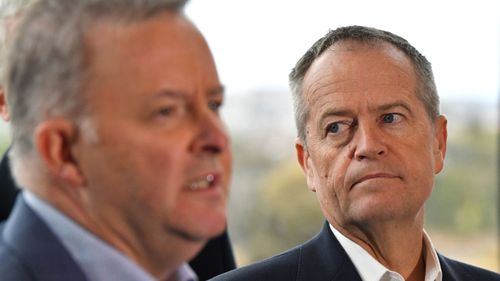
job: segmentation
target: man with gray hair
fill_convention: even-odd
[[[226,211],[231,159],[227,134],[219,114],[223,99],[223,92],[210,51],[202,35],[182,13],[185,0],[40,0],[30,7],[21,21],[9,50],[6,73],[7,97],[13,137],[10,155],[15,181],[24,189],[3,229],[0,245],[0,275],[3,280],[197,280],[186,262],[196,255],[209,239],[223,232],[226,225]]]
[[[274,281],[297,280],[305,281],[326,280],[400,281],[409,280],[441,281],[456,280],[500,280],[498,274],[447,258],[437,253],[429,237],[424,230],[424,205],[434,187],[434,176],[443,169],[447,137],[447,120],[439,111],[439,102],[430,62],[403,38],[388,32],[367,27],[351,26],[332,30],[314,44],[298,62],[290,75],[290,84],[295,103],[295,112],[298,134],[296,149],[298,161],[305,174],[309,189],[316,194],[321,209],[327,221],[320,233],[309,241],[286,252],[263,261],[217,277],[213,280],[244,280]]]

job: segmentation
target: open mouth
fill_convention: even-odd
[[[189,183],[188,186],[190,190],[202,190],[207,189],[215,185],[216,181],[216,176],[213,174],[208,174],[202,178],[198,179],[195,180]]]

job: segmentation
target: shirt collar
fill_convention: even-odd
[[[400,280],[404,281],[404,278],[398,273],[390,270],[380,263],[363,248],[345,236],[337,230],[330,224],[330,228],[333,233],[350,258],[363,281],[375,281],[396,280]],[[430,239],[426,232],[424,230],[424,240],[425,262],[426,266],[425,281],[442,281],[442,276],[441,267],[436,252]]]
[[[61,212],[34,194],[25,190],[23,195],[26,202],[41,218],[48,226],[65,247],[89,280],[112,280],[135,281],[155,281],[154,277],[109,244],[92,234]],[[196,273],[187,264],[182,264],[168,281],[197,281]]]
[[[440,263],[434,246],[429,236],[424,229],[424,244],[426,271],[425,277],[425,281],[431,280],[442,281],[442,272]]]
[[[166,281],[197,281],[198,279],[196,274],[190,266],[186,263],[185,263],[180,267],[178,269],[172,277],[171,277]]]

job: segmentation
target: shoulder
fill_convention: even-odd
[[[0,243],[0,280],[12,280],[27,281],[30,280],[85,280],[81,271],[63,245],[47,226],[24,201],[23,196],[19,196],[12,213],[1,230]]]
[[[253,264],[235,270],[216,277],[211,280],[218,281],[252,281],[256,280],[263,281],[315,280],[361,280],[355,268],[345,251],[332,233],[326,221],[321,231],[311,239],[302,244],[280,254]]]
[[[14,251],[7,246],[2,241],[0,244],[0,276],[2,276],[2,280],[7,280],[5,281],[13,280],[17,280],[21,281],[28,280],[36,280],[28,273],[28,269],[24,266],[22,261],[19,258]]]
[[[300,261],[302,246],[298,246],[287,251],[272,257],[247,266],[234,270],[218,276],[212,279],[214,281],[224,281],[239,280],[243,281],[248,280],[270,281],[289,280],[295,280],[298,272]]]
[[[464,280],[499,281],[500,279],[500,274],[481,268],[468,264],[445,257],[446,256],[439,255],[439,257],[443,273],[443,280]]]
[[[32,275],[28,273],[29,271],[28,266],[27,268],[22,259],[20,254],[7,242],[5,233],[7,228],[7,222],[2,222],[0,225],[0,272],[1,280],[18,280],[22,281],[27,280],[35,280]]]

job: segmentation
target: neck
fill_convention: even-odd
[[[151,274],[156,277],[157,280],[170,280],[169,277],[185,262],[192,259],[202,248],[205,244],[205,242],[199,242],[187,241],[183,238],[175,237],[172,237],[154,249],[153,250],[143,249],[140,251],[132,251],[135,249],[123,248],[123,252],[127,252],[127,255],[131,258],[143,268]]]
[[[201,249],[204,245],[206,241],[198,240],[196,241],[187,239],[176,234],[163,231],[143,230],[134,230],[127,227],[126,218],[122,220],[107,221],[102,217],[98,217],[92,214],[81,201],[78,194],[65,191],[55,192],[51,191],[50,194],[41,190],[32,190],[36,195],[46,201],[69,217],[88,231],[103,240],[126,256],[159,280],[166,280],[185,262],[193,258]]]
[[[405,279],[407,281],[420,281],[425,279],[426,268],[424,256],[425,256],[425,251],[422,251],[422,253],[420,256],[420,258],[417,263],[414,269],[407,278],[406,276]]]
[[[416,218],[410,221],[392,221],[363,224],[351,224],[343,225],[331,223],[335,228],[345,236],[360,246],[379,262],[390,270],[400,273],[406,280],[423,280],[423,275],[425,278],[425,265],[423,251],[423,211]]]

